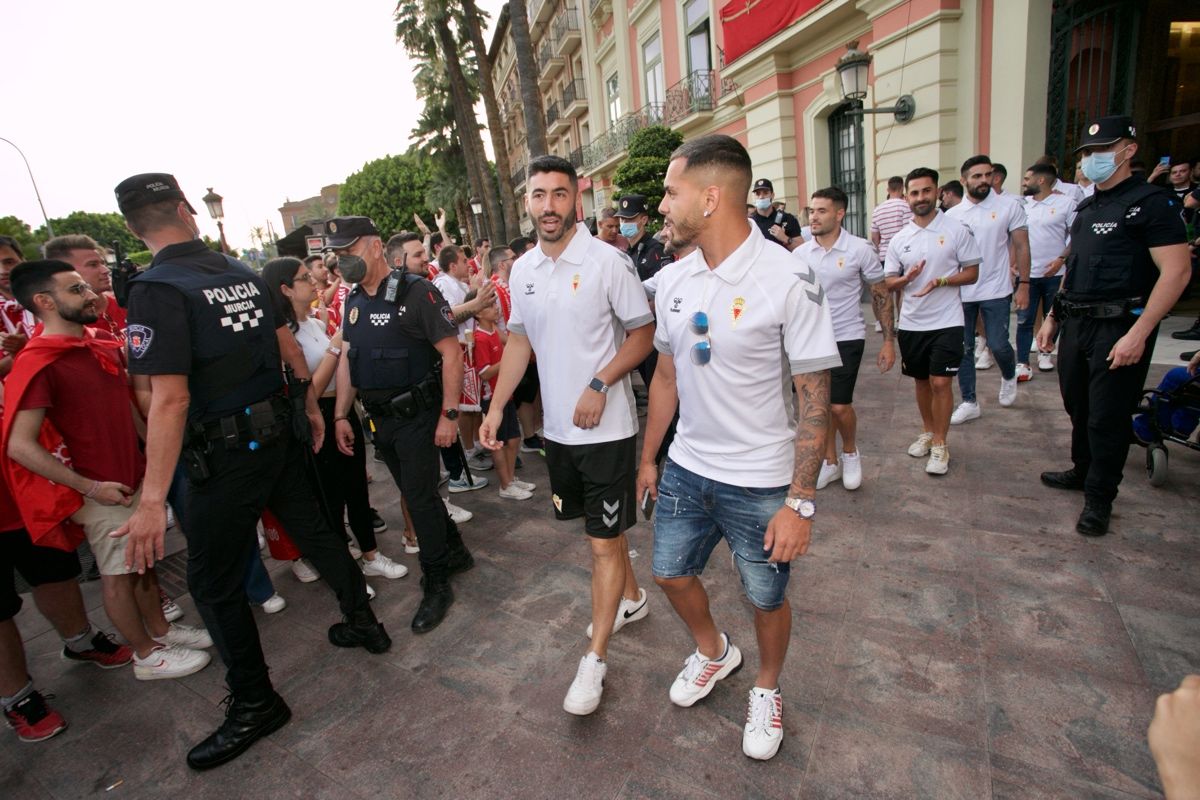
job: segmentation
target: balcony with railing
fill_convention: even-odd
[[[570,118],[564,116],[560,113],[558,101],[550,101],[546,107],[546,115],[547,135],[556,137],[570,128]]]
[[[623,116],[604,133],[593,140],[590,144],[583,147],[584,172],[596,171],[609,162],[624,155],[634,135],[642,129],[662,122],[662,104],[648,104],[640,109]]]
[[[516,190],[523,186],[526,181],[526,166],[523,163],[514,170],[511,176],[511,180],[513,189]],[[521,160],[525,159],[523,152],[521,155]]]
[[[565,63],[563,58],[557,54],[556,40],[551,33],[543,38],[538,52],[539,74],[539,86],[544,93],[552,84],[554,79],[563,68]]]
[[[562,101],[562,111],[565,117],[573,118],[581,115],[587,111],[587,101],[584,81],[577,78],[567,83],[563,90]]]
[[[584,147],[578,147],[569,154],[568,159],[573,166],[577,169],[581,169],[584,165]]]
[[[556,4],[555,0],[528,0],[527,10],[530,28],[532,29],[546,21],[552,16]]]
[[[581,22],[579,12],[575,7],[567,7],[555,18],[552,28],[553,35],[556,40],[556,53],[565,57],[579,48],[581,41]]]

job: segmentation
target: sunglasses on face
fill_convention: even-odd
[[[702,367],[711,361],[712,351],[711,339],[709,337],[709,322],[706,312],[696,311],[689,320],[689,326],[693,333],[699,336],[703,336],[705,340],[695,343],[690,351],[692,362]]]

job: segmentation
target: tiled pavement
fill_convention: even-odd
[[[1133,451],[1110,536],[1089,541],[1072,532],[1080,497],[1042,488],[1036,473],[1066,464],[1066,422],[1053,375],[1037,374],[1011,410],[998,408],[996,369],[980,374],[984,418],[952,431],[950,475],[932,479],[903,451],[918,430],[910,380],[875,374],[865,358],[857,399],[866,481],[859,491],[822,490],[815,544],[792,569],[793,639],[783,678],[786,739],[776,759],[753,763],[739,751],[751,665],[691,710],[670,706],[666,689],[692,645],[649,575],[650,530],[644,522],[633,533],[638,577],[648,585],[652,614],[618,634],[611,647],[607,692],[598,713],[583,719],[564,714],[559,704],[587,642],[589,563],[578,526],[552,522],[542,459],[526,455],[525,479],[540,483],[534,502],[502,502],[491,489],[455,498],[477,515],[464,529],[479,566],[456,580],[457,604],[438,631],[417,639],[407,629],[419,596],[415,574],[392,583],[375,580],[377,610],[396,642],[383,657],[335,650],[324,639],[337,608],[322,584],[299,585],[281,565],[268,561],[290,606],[278,616],[258,616],[274,680],[294,710],[293,722],[232,764],[198,775],[184,766],[184,752],[218,722],[224,693],[218,664],[185,680],[137,684],[129,670],[105,672],[59,660],[60,643],[29,605],[20,617],[37,686],[53,690],[72,727],[53,741],[31,746],[0,738],[0,797],[18,800],[99,796],[137,798],[415,797],[1117,798],[1158,796],[1158,780],[1144,740],[1156,695],[1200,667],[1200,584],[1196,544],[1200,456],[1173,448],[1170,484],[1157,490],[1146,484],[1140,448]],[[722,547],[706,574],[717,619],[756,663],[750,613]],[[396,492],[376,465],[373,500],[394,528],[401,524]],[[391,555],[402,550],[399,532],[381,537]],[[86,594],[102,622],[95,583]],[[188,623],[199,618],[185,596]]]

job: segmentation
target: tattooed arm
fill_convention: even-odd
[[[821,371],[796,375],[793,379],[797,395],[798,410],[793,477],[788,493],[788,497],[815,498],[817,476],[824,456],[826,439],[831,420],[830,413],[830,371]],[[785,506],[778,511],[769,523],[764,542],[764,550],[770,551],[769,560],[773,562],[787,562],[807,552],[811,536],[811,520],[802,519],[795,511]]]
[[[870,285],[873,312],[882,329],[884,341],[877,359],[877,364],[881,373],[888,372],[895,363],[894,326],[894,309],[893,294],[887,290],[886,281],[881,280]]]

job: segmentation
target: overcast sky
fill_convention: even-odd
[[[75,210],[117,211],[112,187],[130,174],[157,171],[174,173],[196,210],[202,231],[216,237],[216,227],[200,201],[209,186],[224,197],[226,236],[232,247],[250,247],[250,228],[271,222],[282,236],[278,207],[286,200],[314,196],[323,185],[340,182],[369,160],[405,151],[420,106],[410,81],[411,66],[394,37],[393,0],[356,0],[340,3],[317,0],[222,0],[188,4],[146,0],[44,0],[39,3],[5,3],[3,107],[0,136],[14,141],[28,158],[49,217],[62,217]],[[0,141],[0,216],[15,215],[36,229],[43,220],[23,162],[14,148]],[[478,0],[494,21],[504,0]]]

